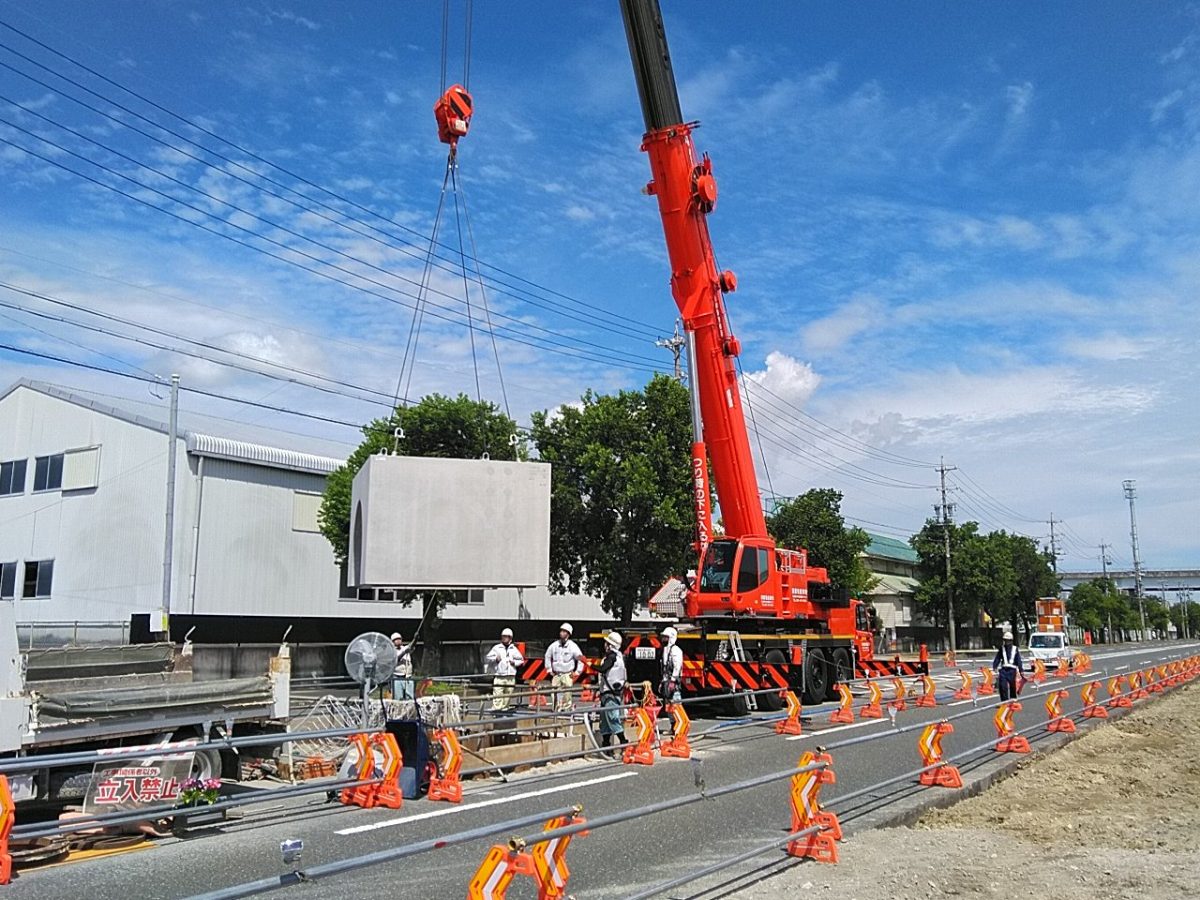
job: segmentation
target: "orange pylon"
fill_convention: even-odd
[[[937,705],[936,698],[936,688],[931,676],[926,674],[921,676],[923,691],[920,697],[919,696],[914,704],[918,707],[934,707]]]
[[[373,759],[375,747],[379,749],[383,755],[382,780],[374,786],[374,792],[371,798],[370,807],[382,806],[392,809],[400,809],[403,804],[403,796],[399,781],[400,771],[403,766],[403,757],[394,735],[387,732],[373,734],[370,740],[371,754]]]
[[[919,783],[924,786],[939,786],[951,788],[962,788],[962,780],[958,768],[945,762],[941,745],[942,737],[953,732],[953,725],[946,721],[931,723],[924,728],[918,742],[918,748],[923,761],[923,770],[919,777]]]
[[[802,710],[801,702],[793,690],[782,692],[787,708],[787,717],[774,725],[777,734],[799,735],[803,732],[800,718]]]
[[[994,680],[995,676],[993,670],[989,667],[984,666],[980,670],[983,681],[982,685],[977,689],[977,696],[989,696],[995,694],[995,689]]]
[[[898,711],[903,711],[907,709],[907,703],[906,699],[907,693],[907,689],[900,677],[892,678],[894,690],[894,699],[889,702],[889,707]]]
[[[667,706],[673,720],[674,732],[673,737],[661,743],[660,752],[661,756],[688,759],[691,755],[691,749],[688,740],[688,735],[690,728],[690,720],[682,704],[674,703]]]
[[[655,720],[645,707],[639,706],[634,709],[634,716],[638,731],[638,738],[636,742],[626,747],[623,756],[624,763],[629,764],[654,765],[654,743],[656,736]]]
[[[860,718],[866,719],[883,717],[883,712],[881,703],[882,697],[882,691],[878,684],[873,680],[867,680],[867,687],[869,694],[869,698],[868,703],[859,711]]]
[[[830,723],[852,723],[854,720],[854,715],[852,707],[853,699],[850,689],[847,685],[839,683],[836,687],[840,697],[840,703],[839,708],[832,713],[830,719]]]
[[[460,776],[462,761],[462,752],[454,729],[440,728],[434,731],[434,739],[441,745],[442,755],[438,770],[439,774],[431,778],[427,797],[432,801],[443,800],[454,803],[460,803],[464,794]]]
[[[568,835],[536,843],[530,850],[534,868],[535,877],[539,884],[538,900],[557,900],[564,897],[570,874],[565,858],[567,849],[574,836],[584,837],[590,833],[585,830],[573,835]],[[566,826],[586,822],[579,815],[581,808],[577,806],[574,812],[569,815],[550,819],[545,825],[543,831],[547,832]]]
[[[525,875],[537,879],[537,874],[532,856],[520,849],[496,845],[490,848],[468,886],[467,900],[503,900],[510,883],[517,874]]]
[[[1122,690],[1123,685],[1127,684],[1128,680],[1125,675],[1114,676],[1109,678],[1107,684],[1107,691],[1110,698],[1107,703],[1108,707],[1113,708],[1126,708],[1132,706],[1132,700]]]
[[[994,749],[999,752],[1029,753],[1031,750],[1027,738],[1022,735],[1013,733],[1014,729],[1013,719],[1015,713],[1021,711],[1022,707],[1018,701],[1013,700],[1000,704],[994,716],[994,722],[999,738]]]
[[[1101,681],[1095,680],[1088,683],[1084,686],[1082,691],[1083,715],[1086,718],[1107,718],[1108,714],[1104,706],[1095,701],[1095,695],[1097,691],[1101,686]]]
[[[1164,682],[1166,679],[1166,673],[1162,666],[1152,668],[1153,678],[1147,686],[1149,691],[1153,693],[1162,693],[1164,690]]]
[[[1070,669],[1070,664],[1069,659],[1065,656],[1058,657],[1057,668],[1054,674],[1055,678],[1064,678],[1068,677]]]
[[[356,774],[356,781],[367,781],[372,779],[375,767],[375,761],[370,746],[368,735],[359,733],[349,736],[349,741],[357,751],[358,755]],[[357,805],[365,808],[369,808],[374,785],[361,785],[340,790],[339,798],[341,803],[348,805]]]
[[[972,676],[966,669],[960,669],[959,673],[961,680],[961,686],[953,695],[955,700],[969,700],[973,698],[972,683]]]
[[[1046,678],[1046,667],[1044,662],[1040,659],[1035,658],[1033,662],[1033,672],[1029,680],[1039,684],[1045,682]]]
[[[792,856],[813,859],[822,862],[835,863],[839,860],[836,842],[842,838],[841,826],[834,813],[822,810],[819,803],[819,792],[822,784],[836,782],[828,754],[817,755],[808,750],[801,757],[797,766],[802,769],[818,762],[827,762],[826,769],[798,772],[791,780],[792,833],[818,825],[821,830],[789,842],[786,852]]]
[[[1069,692],[1065,690],[1055,690],[1047,693],[1045,703],[1048,719],[1047,730],[1051,732],[1075,733],[1077,729],[1073,720],[1062,715],[1061,706],[1063,700],[1067,698]]]
[[[954,651],[950,650],[947,650],[943,659],[945,667],[949,668],[953,668],[957,667],[956,655]]]
[[[12,798],[7,776],[0,774],[0,884],[7,884],[11,882],[12,859],[9,849],[9,838],[15,823],[15,804]]]
[[[1148,680],[1143,672],[1132,672],[1129,676],[1131,691],[1130,699],[1135,701],[1138,700],[1148,698],[1149,694],[1144,685],[1144,681]]]

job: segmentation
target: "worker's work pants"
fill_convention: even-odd
[[[1001,668],[999,672],[998,681],[999,694],[1001,702],[1017,699],[1016,683],[1017,681],[1017,673],[1015,669],[1007,668]]]
[[[394,700],[415,700],[414,681],[410,676],[396,676],[393,681],[392,691]]]
[[[601,735],[619,735],[618,743],[624,743],[624,710],[620,709],[622,698],[620,694],[612,692],[604,692],[601,697],[601,711],[599,725]]]
[[[557,673],[552,676],[551,684],[554,691],[554,707],[557,712],[564,712],[573,710],[573,698],[572,689],[574,682],[574,672]]]
[[[493,684],[492,709],[498,711],[510,709],[516,682],[515,676],[494,676]]]

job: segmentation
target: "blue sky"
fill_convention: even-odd
[[[1122,479],[1138,480],[1143,556],[1150,567],[1200,563],[1195,337],[1200,253],[1200,5],[1101,3],[708,4],[663,1],[685,115],[703,121],[696,142],[713,156],[722,196],[710,223],[720,262],[741,278],[730,304],[762,436],[763,488],[785,495],[828,484],[845,492],[844,511],[891,534],[914,531],[936,501],[931,463],[946,457],[960,517],[1043,537],[1050,514],[1066,521],[1063,568],[1096,568],[1099,542],[1113,543],[1117,565],[1130,562]],[[0,138],[47,157],[0,145],[0,281],[230,350],[250,369],[263,359],[392,395],[446,160],[430,112],[440,88],[440,3],[66,2],[43,6],[0,0],[0,20],[243,149],[233,149],[0,27]],[[616,3],[476,3],[470,76],[478,114],[461,150],[461,176],[479,256],[502,284],[487,299],[511,338],[498,344],[514,416],[572,401],[584,390],[637,386],[671,359],[652,342],[672,329],[663,243],[653,202],[638,193],[648,175],[635,90]],[[33,316],[11,306],[97,323],[85,313],[0,289],[2,343],[142,375],[180,371],[187,385],[357,423],[381,408]],[[425,321],[411,391],[475,390],[468,333],[461,324]],[[349,428],[185,395],[192,410],[285,430],[278,442],[331,453],[355,440]],[[155,403],[144,384],[0,351],[0,381],[26,375]],[[465,311],[452,215],[431,297],[454,320]],[[453,5],[448,77],[462,78],[462,2]],[[478,345],[483,394],[501,399],[489,340]],[[175,219],[62,170],[64,165],[177,213]],[[357,290],[220,237],[222,233],[356,285]],[[300,208],[293,187],[324,201],[316,213]],[[147,337],[139,328],[106,322],[108,330]]]

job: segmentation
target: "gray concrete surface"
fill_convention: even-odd
[[[651,768],[596,762],[561,765],[516,777],[509,783],[471,782],[461,806],[409,800],[401,811],[353,809],[315,799],[267,803],[247,811],[246,817],[184,839],[163,839],[147,850],[22,874],[5,892],[16,899],[83,897],[100,900],[177,898],[281,873],[278,845],[285,837],[305,840],[305,866],[350,857],[576,803],[591,818],[694,792],[694,766],[691,762],[659,759]],[[781,782],[598,830],[573,842],[567,858],[572,874],[569,893],[577,897],[618,897],[782,837],[790,825],[788,782]],[[888,719],[831,728],[827,722],[832,705],[810,710],[813,720],[799,740],[776,735],[768,724],[733,730],[714,720],[695,719],[693,734],[719,724],[723,727],[693,745],[707,786],[714,787],[794,766],[801,751],[823,744],[831,746],[838,780],[821,798],[839,813],[850,839],[855,831],[912,815],[933,800],[947,801],[960,792],[918,787],[908,780],[839,806],[836,797],[920,767],[916,733],[896,734]],[[278,891],[271,896],[315,898],[451,898],[465,895],[466,885],[493,838]],[[774,852],[712,879],[664,894],[669,897],[715,897],[797,862]],[[1097,648],[1094,676],[1198,650],[1196,645],[1173,644],[1164,646],[1118,645],[1116,649]],[[955,722],[955,732],[943,744],[948,756],[992,740],[995,698],[978,702],[979,713]],[[941,671],[938,709],[901,712],[896,725],[935,720],[973,708],[970,703],[948,705],[958,678]],[[960,763],[965,778],[972,782],[994,778],[1015,759],[986,750]],[[1018,727],[1045,721],[1042,698],[1029,685]],[[1052,747],[1064,739],[1041,731],[1031,737],[1035,750]],[[1072,677],[1066,711],[1078,711],[1080,679]],[[838,749],[837,742],[877,733],[880,739]],[[527,884],[513,886],[510,897],[534,897]]]

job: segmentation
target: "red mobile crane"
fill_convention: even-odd
[[[775,687],[801,689],[808,704],[835,695],[834,685],[860,674],[916,674],[921,666],[874,660],[871,625],[861,603],[832,588],[826,569],[809,565],[806,550],[778,547],[767,531],[738,384],[736,362],[741,347],[729,324],[723,295],[734,292],[738,281],[732,272],[718,270],[706,219],[717,203],[717,186],[709,156],[697,158],[692,137],[695,124],[683,120],[658,0],[620,0],[646,128],[641,148],[649,157],[652,177],[644,192],[657,198],[672,272],[670,286],[684,326],[688,354],[694,435],[692,466],[699,563],[695,582],[688,586],[681,611],[680,644],[685,656],[683,679],[685,693],[731,693],[742,707],[754,705],[746,691]],[[655,635],[633,635],[630,679],[636,681],[659,651]],[[713,539],[707,475],[710,461],[724,524],[724,537]],[[778,708],[778,698],[763,694],[764,706]]]

